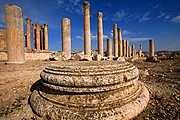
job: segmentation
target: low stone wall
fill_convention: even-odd
[[[44,60],[49,59],[51,53],[25,53],[25,60]],[[7,53],[5,52],[0,52],[0,60],[7,60]]]

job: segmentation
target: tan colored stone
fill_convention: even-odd
[[[114,48],[114,56],[117,57],[118,57],[118,41],[117,28],[117,24],[114,24],[113,27],[113,34]]]
[[[129,56],[128,52],[129,54],[128,50],[129,42],[130,41],[126,40],[126,56],[127,58]]]
[[[44,50],[48,51],[48,24],[44,24]]]
[[[133,44],[131,49],[132,57],[136,56],[135,55],[135,48]]]
[[[98,12],[97,17],[97,21],[98,31],[98,35],[97,33],[98,37],[98,53],[103,57],[104,54],[103,49],[103,29],[102,18],[103,14],[100,12]]]
[[[85,1],[84,4],[84,55],[90,59],[91,55],[91,45],[90,30],[90,3],[87,1]]]
[[[7,51],[7,47],[6,36],[6,30],[0,30],[0,51]]]
[[[139,53],[139,57],[142,57],[142,45],[140,45]]]
[[[150,57],[154,56],[154,40],[149,40],[149,55]]]
[[[31,35],[30,37],[31,30],[30,32],[31,19],[30,18],[26,18],[26,45],[27,49],[29,49],[30,51],[31,47]]]
[[[36,43],[36,49],[39,50],[40,50],[40,24],[36,24],[36,38],[35,43],[36,41],[35,45]]]
[[[41,26],[40,29],[40,50],[44,50],[44,26]]]
[[[5,5],[5,9],[6,27],[7,45],[7,53],[8,59],[7,63],[24,63],[25,61],[24,43],[24,37],[23,20],[23,12],[21,8],[17,6],[8,4]]]
[[[70,59],[71,57],[71,37],[70,33],[71,35],[70,30],[70,19],[68,18],[63,18],[61,22],[62,28],[61,26],[62,36],[62,51],[66,53],[67,59]]]
[[[112,57],[112,39],[107,39],[107,55],[108,57]]]
[[[36,42],[36,25],[34,24],[32,24],[33,30],[33,36],[34,48],[37,49]]]
[[[131,48],[132,47],[128,46],[128,57],[131,57]]]
[[[123,52],[122,39],[122,35],[121,28],[118,28],[118,56],[121,57],[123,56]]]
[[[126,40],[123,40],[123,56],[126,57],[126,49],[127,51],[126,46]]]

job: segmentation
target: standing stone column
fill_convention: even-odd
[[[72,58],[71,57],[71,42],[70,27],[70,19],[66,18],[63,18],[61,22],[62,28],[61,26],[62,36],[62,51],[66,53],[67,60],[68,59]]]
[[[150,57],[154,56],[154,40],[149,40],[149,55]]]
[[[118,42],[117,29],[117,24],[114,24],[113,27],[113,33],[114,47],[114,56],[117,57],[118,57]]]
[[[8,59],[7,64],[10,63],[24,63],[25,61],[24,43],[24,37],[23,20],[23,12],[21,8],[17,6],[8,4],[6,4],[5,7],[5,15],[6,27],[6,31],[7,49],[7,55]]]
[[[139,53],[139,57],[142,57],[142,45],[140,45]]]
[[[108,57],[112,57],[112,39],[107,39],[107,55]]]
[[[121,28],[118,28],[118,53],[119,57],[122,57],[123,55],[122,42],[122,35]]]
[[[128,57],[131,57],[131,48],[132,47],[128,46]]]
[[[90,30],[90,3],[87,1],[85,1],[84,4],[84,55],[90,59],[91,53],[91,45]]]
[[[44,26],[41,26],[40,29],[40,50],[44,50]]]
[[[135,48],[133,44],[131,49],[132,53],[132,57],[136,56],[135,55]]]
[[[130,56],[128,54],[128,50],[129,42],[130,41],[126,40],[126,57]]]
[[[39,50],[40,50],[40,24],[36,24],[36,49]]]
[[[33,28],[33,36],[34,48],[37,49],[36,42],[36,25],[34,24],[32,24]]]
[[[103,52],[103,29],[102,18],[103,14],[100,12],[99,11],[97,15],[97,19],[98,33],[98,52],[103,58],[104,53]]]
[[[123,40],[123,56],[126,57],[126,40]]]
[[[31,49],[31,42],[30,31],[31,19],[27,18],[26,18],[26,45],[27,49]]]
[[[44,24],[44,50],[47,51],[48,51],[48,24]]]

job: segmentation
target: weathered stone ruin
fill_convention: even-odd
[[[117,120],[131,119],[142,111],[147,105],[149,98],[149,92],[142,83],[138,81],[139,75],[138,69],[132,64],[127,62],[109,61],[78,61],[76,62],[63,62],[46,67],[40,74],[41,78],[41,86],[34,90],[30,98],[30,104],[34,112],[39,116],[45,119],[55,119],[84,120],[98,120],[96,119],[110,120],[110,119],[114,120],[119,119]]]

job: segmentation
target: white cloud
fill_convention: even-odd
[[[127,16],[127,14],[124,10],[120,10],[116,12],[113,16],[112,21],[119,21],[123,19],[123,17]]]
[[[127,30],[123,30],[122,33],[123,35],[127,35],[132,34],[131,32]]]
[[[5,24],[1,24],[0,22],[0,28],[6,29],[5,28]]]
[[[148,10],[147,12],[145,12],[141,18],[140,17],[139,22],[141,22],[146,21],[151,19],[150,15],[149,17],[150,13]]]
[[[57,7],[61,7],[65,9],[67,11],[72,13],[75,12],[78,14],[83,14],[83,6],[80,2],[82,1],[78,0],[56,0],[57,4]]]
[[[129,41],[135,41],[133,42],[142,41],[146,41],[151,39],[153,39],[148,37],[146,38],[128,38]]]
[[[177,16],[173,18],[172,19],[173,22],[180,23],[180,15]]]
[[[166,20],[170,18],[171,16],[170,15],[166,15],[165,18]]]
[[[110,35],[112,38],[113,36],[113,30],[111,30]]]
[[[91,40],[97,40],[97,35],[92,35],[91,33]],[[82,35],[80,36],[76,36],[76,39],[84,40],[84,36]],[[105,39],[110,38],[106,35],[103,35],[103,39]]]
[[[158,19],[163,17],[167,14],[165,13],[160,13],[160,15],[159,15],[154,19]]]

